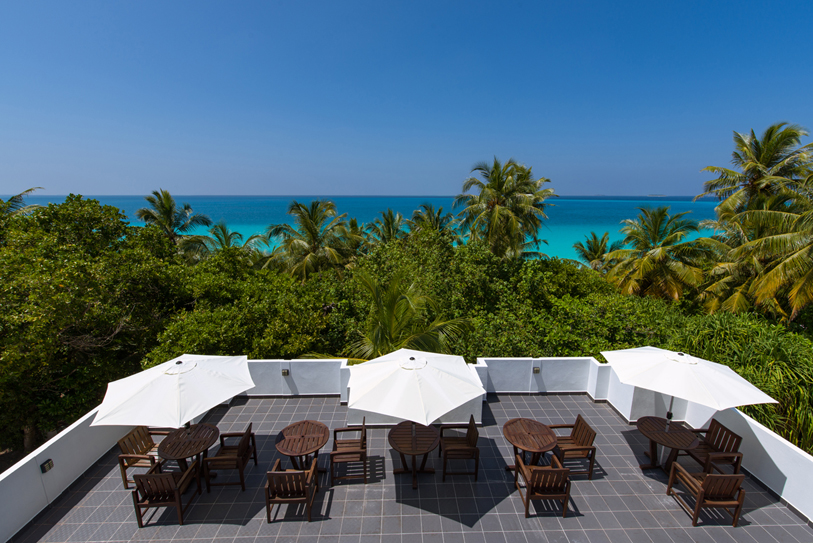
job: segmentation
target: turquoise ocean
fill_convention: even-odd
[[[623,238],[619,231],[621,220],[637,217],[640,207],[670,206],[670,213],[690,211],[687,217],[698,221],[715,217],[714,208],[717,202],[713,200],[692,201],[692,196],[636,197],[611,197],[601,196],[589,197],[563,196],[548,200],[552,205],[546,208],[548,218],[540,232],[540,237],[548,242],[540,250],[551,257],[575,258],[574,243],[581,242],[593,231],[600,235],[608,231],[612,241]],[[339,213],[362,222],[373,221],[389,208],[401,213],[407,218],[424,202],[451,212],[453,197],[433,196],[424,197],[412,196],[220,196],[174,195],[176,202],[190,204],[195,212],[206,214],[215,222],[224,220],[231,230],[240,232],[245,238],[256,233],[263,233],[270,224],[290,222],[286,210],[292,200],[304,203],[317,199],[328,199],[334,202]],[[134,225],[144,224],[135,218],[135,211],[147,205],[143,196],[86,196],[102,203],[120,208]],[[26,199],[27,203],[45,205],[64,201],[65,196],[46,196],[33,194]]]

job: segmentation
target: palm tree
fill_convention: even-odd
[[[456,230],[458,223],[453,214],[449,212],[444,214],[442,205],[436,210],[432,204],[428,203],[422,203],[419,208],[413,212],[412,219],[407,221],[411,234],[423,231],[453,232],[457,238]]]
[[[397,275],[384,286],[366,271],[359,271],[356,275],[361,285],[372,297],[372,311],[371,320],[366,331],[360,339],[349,346],[348,351],[349,356],[360,359],[371,359],[401,348],[410,348],[433,352],[449,352],[449,344],[471,327],[470,319],[462,318],[443,320],[436,318],[430,322],[428,314],[437,312],[437,306],[432,299],[419,293],[414,283],[407,285]]]
[[[209,229],[209,235],[197,236],[190,236],[184,241],[183,245],[184,249],[195,253],[202,258],[218,251],[230,248],[236,248],[247,255],[252,256],[258,251],[258,245],[265,240],[264,236],[257,234],[251,235],[243,244],[243,234],[229,229],[225,221],[220,221]]]
[[[699,241],[686,241],[687,236],[699,229],[696,222],[682,218],[688,211],[669,216],[669,207],[664,206],[655,209],[639,208],[641,212],[637,218],[624,220],[621,232],[625,234],[624,245],[630,245],[631,249],[619,249],[606,254],[606,259],[619,261],[608,273],[608,280],[620,287],[621,291],[627,294],[648,295],[667,299],[678,300],[686,288],[698,286],[702,281],[701,258],[708,252]]]
[[[762,227],[759,235],[747,240],[731,252],[731,259],[737,261],[758,259],[764,263],[761,272],[754,280],[750,290],[758,304],[765,306],[789,320],[793,320],[803,308],[813,302],[813,173],[804,180],[796,184],[792,193],[787,191],[775,197],[781,204],[745,211],[734,216],[734,221],[756,224]],[[783,306],[788,308],[787,312],[781,311]]]
[[[197,227],[209,227],[213,223],[207,215],[194,213],[190,205],[185,203],[179,208],[170,193],[163,189],[152,192],[152,196],[144,197],[151,206],[136,210],[136,217],[145,223],[158,226],[173,243],[179,245],[187,234]]]
[[[294,217],[294,226],[287,224],[274,224],[269,226],[266,234],[269,240],[276,237],[281,238],[280,246],[276,249],[270,262],[280,264],[291,274],[305,280],[311,273],[326,269],[340,266],[344,258],[342,253],[343,243],[342,238],[345,214],[337,216],[334,202],[316,199],[307,205],[292,201],[286,213]]]
[[[406,223],[401,212],[394,212],[391,208],[386,211],[380,212],[381,218],[376,219],[368,227],[369,237],[374,243],[383,244],[405,238],[407,234],[404,228]]]
[[[710,166],[702,169],[718,175],[717,179],[707,181],[704,185],[705,192],[696,198],[713,194],[721,200],[720,207],[726,211],[739,212],[753,207],[760,199],[772,196],[786,188],[790,188],[810,174],[813,166],[813,143],[800,146],[801,137],[808,135],[808,131],[797,125],[782,122],[769,126],[759,139],[751,129],[750,135],[734,132],[734,151],[732,155],[732,163],[739,170]]]
[[[555,195],[552,188],[543,189],[544,184],[550,181],[546,178],[533,179],[531,168],[518,164],[512,159],[503,164],[495,157],[492,164],[482,162],[475,165],[471,173],[477,172],[483,178],[470,177],[464,182],[461,193],[454,199],[454,208],[462,207],[462,227],[469,233],[469,239],[485,241],[494,254],[501,257],[514,257],[526,255],[529,251],[538,249],[540,242],[538,232],[543,220],[547,218],[544,212],[546,199]],[[477,193],[467,194],[474,189]]]
[[[605,232],[600,239],[595,232],[591,232],[590,235],[585,237],[586,246],[580,242],[575,243],[573,247],[577,254],[579,259],[587,264],[593,269],[597,271],[605,272],[608,267],[614,266],[617,262],[605,260],[607,253],[613,252],[622,248],[623,244],[621,241],[609,242],[609,233]]]
[[[16,195],[9,197],[6,201],[0,200],[0,216],[4,216],[9,218],[20,215],[24,215],[30,213],[36,209],[43,207],[37,204],[25,205],[24,197],[37,190],[41,190],[43,187],[32,187]]]

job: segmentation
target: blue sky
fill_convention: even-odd
[[[561,195],[694,195],[709,176],[699,171],[707,165],[729,165],[732,131],[761,130],[779,120],[813,128],[813,64],[809,52],[813,2],[376,2],[0,2],[0,194],[15,193],[35,185],[46,188],[39,194],[145,194],[160,187],[177,194],[356,195],[455,195],[476,161],[514,157],[550,180]]]

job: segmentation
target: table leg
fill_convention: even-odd
[[[516,467],[516,465],[514,464],[510,464],[505,466],[506,471],[515,471]],[[513,450],[514,456],[512,457],[512,461],[519,453],[519,449],[515,446],[513,446]],[[523,452],[523,462],[524,460],[524,450]]]
[[[297,460],[298,457],[294,456],[291,456],[290,458],[293,466],[295,470],[302,470],[302,468],[300,468],[299,463]],[[304,467],[304,459],[302,459],[302,463]]]
[[[317,472],[320,473],[326,473],[327,471],[327,469],[318,467],[318,463],[317,465]],[[318,451],[319,453],[318,449],[314,454],[314,460],[318,460]]]
[[[650,464],[642,464],[639,466],[641,470],[652,469],[658,467],[657,461],[658,457],[657,450],[657,443],[653,440],[649,439],[650,445],[649,451],[645,451],[644,454],[650,458]]]
[[[412,487],[413,489],[417,489],[417,472],[416,468],[417,460],[415,455],[412,455]]]
[[[407,473],[411,471],[409,468],[409,464],[408,464],[404,454],[399,452],[400,458],[401,458],[402,468],[398,469],[394,469],[392,473],[397,474]]]
[[[663,466],[664,471],[668,473],[670,472],[672,464],[676,461],[679,450],[677,449],[670,449],[670,452]]]

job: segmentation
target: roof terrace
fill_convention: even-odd
[[[477,483],[471,476],[452,476],[442,483],[440,473],[419,475],[417,491],[412,489],[411,476],[392,474],[400,459],[387,443],[387,428],[369,429],[370,481],[342,481],[329,488],[329,476],[322,473],[312,523],[305,520],[303,508],[292,505],[275,506],[272,524],[265,521],[264,475],[278,457],[289,467],[290,461],[275,450],[276,433],[293,422],[305,419],[319,420],[332,428],[346,426],[348,412],[337,397],[236,398],[229,407],[214,408],[205,419],[225,432],[241,431],[253,422],[259,453],[259,466],[249,463],[245,493],[238,486],[214,488],[195,499],[186,516],[185,526],[178,526],[174,509],[151,509],[145,517],[147,524],[142,530],[137,527],[130,490],[123,490],[114,447],[36,518],[11,539],[15,542],[126,542],[133,541],[247,543],[272,541],[333,543],[532,542],[813,542],[813,528],[748,475],[745,481],[746,499],[739,527],[733,529],[728,514],[702,511],[699,527],[691,527],[691,517],[666,491],[666,475],[659,470],[641,471],[647,441],[606,403],[594,403],[587,395],[489,394],[483,407],[480,437],[481,469]],[[598,454],[594,479],[574,475],[568,516],[563,518],[556,502],[534,502],[529,519],[524,518],[523,507],[505,464],[511,463],[512,448],[502,435],[502,425],[511,418],[526,417],[550,424],[572,423],[580,413],[597,432]],[[700,471],[696,463],[680,458],[691,471]],[[429,460],[440,469],[440,460],[434,453]],[[320,466],[327,467],[327,454],[319,457]],[[220,477],[237,477],[222,471]]]

